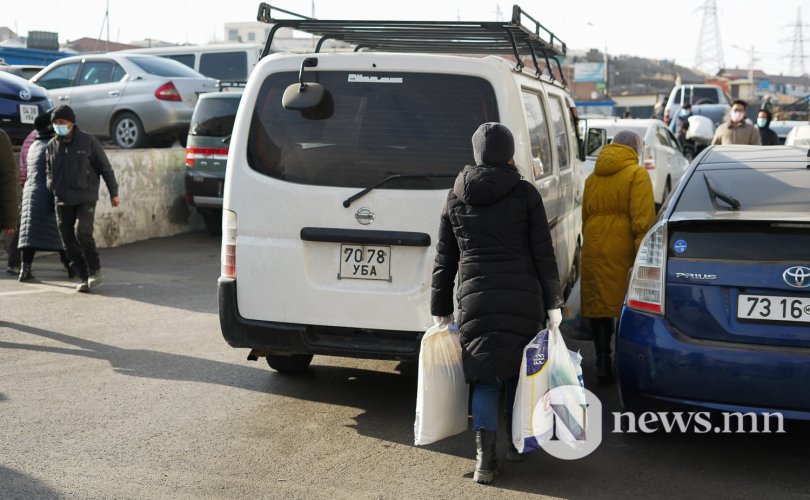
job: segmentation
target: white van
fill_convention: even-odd
[[[134,49],[130,49],[122,52],[156,55],[176,60],[206,76],[223,81],[246,81],[262,52],[263,46],[259,44],[212,44],[210,45],[193,45]]]
[[[278,371],[298,371],[309,365],[313,354],[411,360],[418,356],[421,335],[432,322],[428,304],[440,214],[457,173],[473,161],[471,137],[481,122],[500,121],[512,130],[516,145],[515,160],[523,176],[533,182],[543,197],[550,224],[562,283],[568,288],[576,278],[581,232],[581,212],[578,200],[582,164],[575,122],[575,105],[564,85],[500,58],[364,51],[345,54],[271,55],[262,59],[249,79],[240,104],[230,144],[224,193],[222,272],[217,287],[222,334],[231,346],[252,349],[248,359],[263,357]],[[317,106],[301,108],[288,100],[324,91]],[[314,20],[294,28],[322,34]],[[303,93],[298,79],[306,82]]]

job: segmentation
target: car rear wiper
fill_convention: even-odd
[[[348,198],[343,202],[343,206],[347,208],[351,205],[352,202],[362,197],[371,191],[381,186],[391,180],[401,178],[455,178],[458,174],[443,174],[425,173],[423,174],[395,174],[387,176],[369,187],[364,189]]]
[[[740,201],[728,194],[722,192],[718,190],[714,182],[710,179],[706,173],[703,173],[703,177],[709,193],[713,205],[717,205],[716,199],[719,199],[729,205],[732,210],[739,210],[741,206]]]
[[[232,136],[232,134],[229,134],[220,141],[223,143],[228,143],[230,140]]]

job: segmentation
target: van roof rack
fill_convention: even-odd
[[[543,57],[549,76],[554,79],[551,60],[556,62],[562,83],[566,84],[558,57],[566,56],[567,45],[517,5],[513,5],[511,21],[490,22],[430,21],[320,20],[261,3],[257,17],[258,21],[272,24],[261,58],[269,54],[274,35],[280,28],[287,28],[308,33],[320,37],[314,52],[318,53],[327,40],[342,41],[356,46],[355,51],[411,52],[512,55],[516,60],[516,70],[522,70],[523,66],[521,51],[531,56],[538,78],[541,73],[537,57]],[[298,17],[298,19],[275,19],[272,10]],[[523,25],[524,18],[528,25]]]

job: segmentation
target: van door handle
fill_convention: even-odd
[[[120,91],[118,90],[111,90],[108,92],[110,96],[118,96],[120,95]]]
[[[61,95],[63,96],[59,96],[58,99],[60,101],[65,101],[69,100],[69,97],[67,96]]]

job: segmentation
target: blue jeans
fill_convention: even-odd
[[[473,422],[473,431],[477,432],[480,430],[497,431],[498,427],[498,408],[501,390],[505,390],[504,399],[504,415],[506,420],[511,420],[518,378],[516,377],[501,383],[486,383],[488,384],[477,383],[473,384],[472,408]]]

